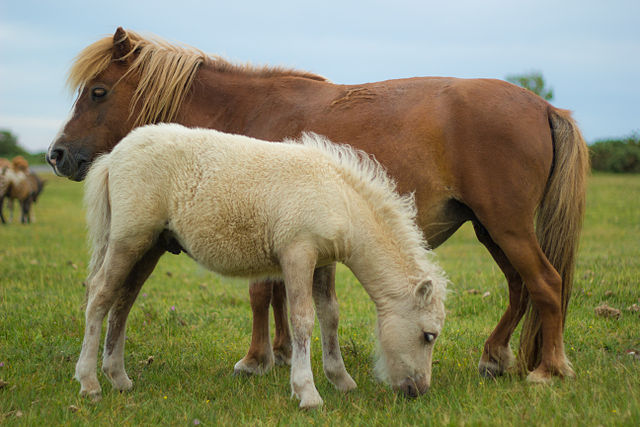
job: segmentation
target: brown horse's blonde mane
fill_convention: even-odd
[[[90,45],[79,53],[70,70],[66,84],[72,92],[82,91],[87,83],[104,71],[115,60],[130,60],[129,70],[121,77],[121,80],[132,73],[139,75],[139,83],[130,104],[131,112],[137,104],[142,108],[133,126],[140,126],[144,124],[173,121],[193,82],[197,71],[202,64],[207,64],[219,72],[243,74],[265,77],[289,75],[321,81],[327,81],[322,77],[311,73],[278,67],[256,67],[248,64],[242,65],[233,64],[215,55],[209,55],[193,47],[172,44],[155,36],[143,37],[132,31],[126,31],[132,50],[122,58],[113,59],[114,43],[112,36],[105,37]]]

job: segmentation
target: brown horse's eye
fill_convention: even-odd
[[[107,95],[107,91],[105,88],[101,87],[96,87],[91,90],[91,96],[94,101],[96,101],[100,100],[105,97],[106,93]]]

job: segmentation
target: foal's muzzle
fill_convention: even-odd
[[[421,375],[416,378],[408,377],[395,389],[402,393],[409,398],[415,398],[427,392],[429,388],[429,385],[425,377]]]

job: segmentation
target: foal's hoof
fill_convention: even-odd
[[[93,402],[98,402],[102,399],[102,395],[101,390],[95,390],[91,391],[81,390],[79,394],[80,394],[80,396],[88,399],[92,401]]]
[[[349,374],[346,374],[346,377],[342,380],[338,382],[334,383],[337,389],[343,392],[348,392],[353,390],[357,388],[357,384],[355,382]]]
[[[302,399],[301,400],[299,405],[300,409],[309,409],[307,410],[316,409],[322,407],[323,403],[323,401],[319,394],[316,391],[315,395],[310,396]]]

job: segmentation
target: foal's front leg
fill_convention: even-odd
[[[340,349],[338,337],[339,309],[335,291],[335,273],[336,265],[334,264],[324,267],[317,268],[314,273],[313,282],[313,296],[322,335],[323,367],[326,376],[337,389],[345,392],[356,388],[355,382],[346,370]]]
[[[292,394],[300,398],[300,408],[313,408],[321,406],[323,402],[315,386],[311,367],[310,344],[314,321],[314,312],[312,298],[313,274],[317,256],[315,249],[305,244],[292,244],[280,254],[280,262],[285,282],[286,291],[290,307],[293,342],[291,366],[291,382]]]
[[[132,383],[126,372],[124,364],[124,355],[125,333],[127,318],[131,308],[137,297],[142,286],[157,264],[159,259],[165,251],[163,246],[156,244],[136,264],[126,279],[124,286],[121,288],[109,313],[107,331],[104,345],[102,369],[111,382],[114,389],[119,390],[128,390],[132,388]]]

